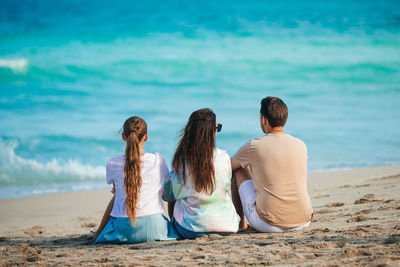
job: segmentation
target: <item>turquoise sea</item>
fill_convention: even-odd
[[[259,102],[267,95],[280,96],[289,106],[289,117],[286,128],[287,132],[305,141],[308,146],[309,171],[368,166],[400,164],[400,2],[371,0],[322,1],[308,0],[286,1],[256,1],[216,0],[212,1],[42,0],[0,0],[0,199],[56,192],[100,188],[105,188],[105,165],[108,159],[124,153],[124,145],[119,132],[125,119],[133,115],[142,116],[149,124],[149,140],[144,148],[148,151],[162,153],[170,163],[176,145],[178,132],[183,128],[191,112],[202,107],[213,108],[224,128],[217,138],[217,145],[231,155],[250,138],[262,135],[259,125]]]

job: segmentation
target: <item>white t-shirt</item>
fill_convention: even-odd
[[[186,174],[186,183],[177,176],[175,172],[171,172],[171,180],[165,184],[165,200],[169,201],[176,200],[173,216],[182,227],[191,231],[198,232],[237,232],[239,224],[240,218],[237,214],[234,206],[228,192],[231,187],[231,179],[232,175],[230,157],[226,152],[220,149],[216,148],[214,152],[215,188],[214,192],[210,195],[197,192],[194,188],[193,179],[189,171]]]
[[[169,181],[169,170],[162,155],[158,154],[146,153],[140,157],[141,163],[141,170],[142,186],[141,186],[139,198],[137,206],[136,215],[138,217],[160,213],[164,213],[164,208],[162,200],[162,196],[164,191],[164,183]],[[125,155],[121,155],[121,156],[113,158],[107,163],[106,172],[106,181],[108,185],[114,183],[115,187],[115,201],[112,211],[110,215],[114,217],[128,217],[125,204],[126,195],[124,185],[124,175]]]

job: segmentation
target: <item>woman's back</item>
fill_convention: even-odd
[[[195,232],[235,232],[238,230],[239,218],[228,193],[230,188],[231,172],[231,167],[229,155],[223,150],[216,148],[214,151],[213,161],[215,173],[215,189],[211,195],[201,192],[200,193],[195,190],[191,173],[187,170],[185,176],[185,182],[172,171],[170,186],[166,186],[173,192],[166,192],[176,199],[173,216],[178,223],[185,229]]]

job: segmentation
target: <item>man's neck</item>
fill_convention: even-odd
[[[271,129],[267,134],[280,134],[284,133],[283,128],[284,127],[275,127]]]

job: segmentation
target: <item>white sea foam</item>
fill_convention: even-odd
[[[0,139],[0,186],[15,185],[28,185],[48,183],[54,183],[80,181],[97,180],[105,179],[105,166],[93,166],[89,164],[85,164],[81,163],[77,160],[70,159],[65,161],[64,160],[54,159],[43,163],[33,159],[24,158],[16,154],[15,151],[19,143],[15,140],[7,141]]]
[[[21,73],[26,72],[26,71],[28,64],[28,60],[23,58],[19,59],[1,59],[0,57],[0,68],[8,68],[12,70],[13,72],[17,73]]]

